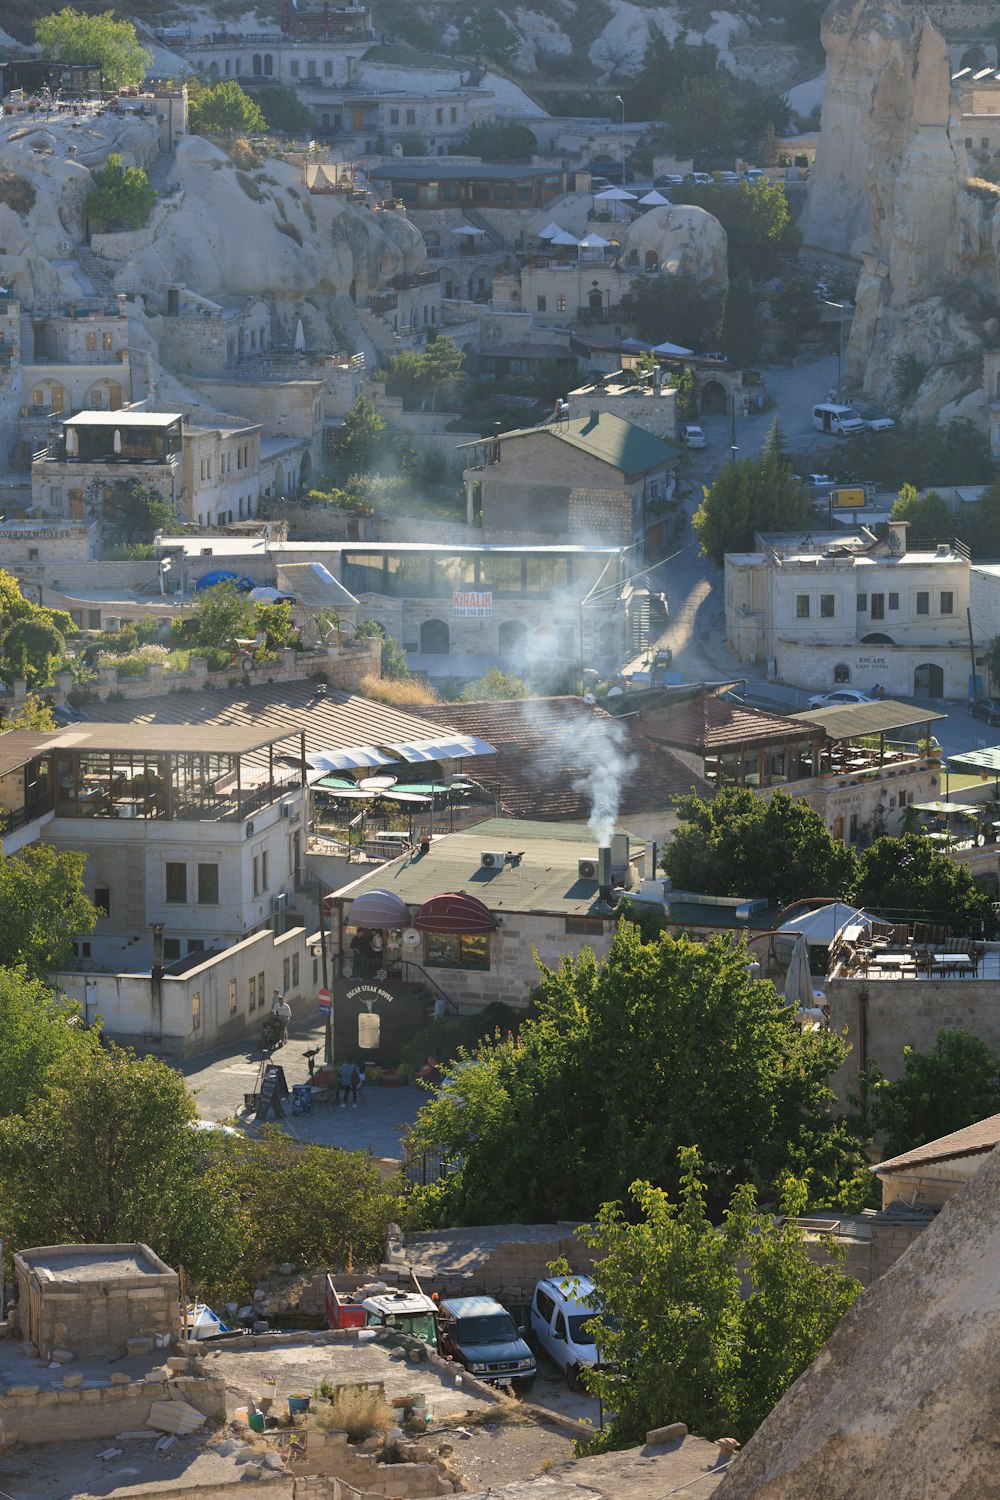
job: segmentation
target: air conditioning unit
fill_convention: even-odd
[[[594,859],[585,858],[578,861],[578,878],[582,880],[597,880],[599,873],[599,868],[598,861]]]
[[[280,809],[281,817],[292,822],[297,822],[299,817],[299,808],[293,803],[283,803]]]
[[[505,864],[505,854],[501,851],[481,851],[480,858],[481,867],[488,870],[494,870],[503,868]]]
[[[271,897],[271,911],[272,915],[277,914],[283,911],[287,908],[289,901],[289,897],[287,892],[281,892]]]

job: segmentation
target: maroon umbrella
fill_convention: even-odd
[[[480,934],[492,932],[497,926],[497,921],[485,904],[476,897],[463,892],[437,895],[424,903],[414,921],[414,925],[423,932],[442,934]]]

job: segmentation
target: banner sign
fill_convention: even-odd
[[[454,591],[452,611],[454,616],[477,617],[491,617],[493,612],[493,603],[492,592],[478,592]]]

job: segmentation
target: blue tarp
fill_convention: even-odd
[[[205,590],[226,582],[234,583],[242,591],[246,592],[252,590],[255,586],[251,580],[234,572],[225,570],[214,570],[205,575],[196,582],[196,590]]]

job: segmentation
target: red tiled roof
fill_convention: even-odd
[[[649,738],[666,745],[701,753],[769,743],[810,740],[818,731],[813,725],[742,705],[709,693],[696,698],[688,698],[672,703],[667,699],[641,713],[642,732]]]
[[[925,1165],[946,1160],[987,1153],[1000,1144],[1000,1113],[878,1164],[871,1169],[877,1175],[889,1169],[898,1169]]]
[[[497,798],[502,811],[512,817],[543,820],[587,820],[593,799],[585,781],[592,768],[606,763],[616,749],[634,759],[624,778],[619,817],[627,821],[629,814],[668,811],[676,797],[693,789],[701,796],[711,796],[713,787],[671,753],[639,733],[632,721],[620,720],[574,696],[489,702],[426,704],[412,708],[418,717],[437,721],[461,733],[473,733],[494,746],[498,754],[477,760],[470,774]]]

